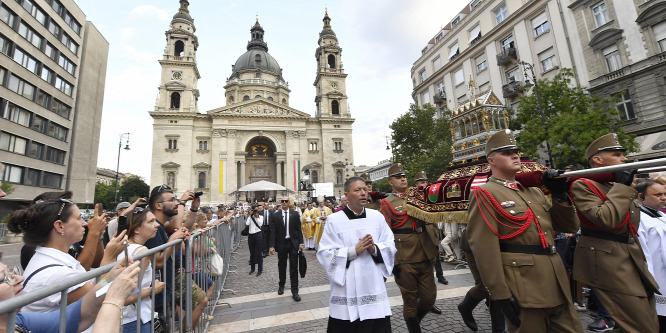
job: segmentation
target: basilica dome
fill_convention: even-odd
[[[269,55],[267,45],[263,39],[264,31],[263,29],[257,19],[257,21],[251,30],[251,35],[252,39],[248,42],[247,48],[247,52],[240,56],[233,67],[231,77],[237,76],[240,72],[248,70],[262,70],[276,75],[281,76],[282,71],[278,63],[273,56]]]

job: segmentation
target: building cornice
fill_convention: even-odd
[[[200,72],[199,72],[197,64],[194,62],[188,62],[172,60],[158,60],[158,61],[163,68],[167,65],[181,67],[192,67],[197,77],[197,79],[201,79]]]

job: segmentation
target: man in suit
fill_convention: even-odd
[[[571,186],[571,194],[581,221],[581,235],[574,254],[574,280],[591,285],[597,297],[603,306],[610,314],[614,322],[620,326],[622,332],[657,332],[659,328],[656,310],[655,292],[659,292],[657,283],[649,271],[643,251],[636,237],[640,221],[640,209],[636,201],[637,191],[630,187],[633,181],[635,170],[614,172],[614,183],[602,183],[588,179],[577,179]],[[592,168],[623,164],[628,160],[624,155],[626,149],[621,146],[615,133],[610,133],[599,138],[590,144],[586,151],[586,158]]]
[[[270,238],[270,224],[272,219],[272,215],[276,212],[272,209],[269,209],[269,205],[267,202],[263,204],[263,208],[259,210],[260,215],[263,217],[262,234],[264,245],[262,255],[264,258],[268,256],[269,252]]]
[[[303,250],[304,246],[300,218],[297,212],[289,209],[289,199],[284,197],[281,201],[282,205],[282,209],[274,213],[270,225],[271,234],[270,245],[270,254],[274,254],[277,248],[278,256],[279,282],[278,296],[283,294],[286,280],[286,274],[287,260],[289,260],[289,266],[292,297],[295,301],[299,302],[301,298],[298,294],[298,252]]]

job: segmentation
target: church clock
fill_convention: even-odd
[[[182,71],[172,71],[171,79],[173,80],[177,80],[178,81],[182,80]]]

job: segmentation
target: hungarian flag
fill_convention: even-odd
[[[485,176],[476,176],[472,182],[470,189],[476,187],[478,187],[486,183],[487,181],[487,177]]]
[[[441,183],[437,183],[431,185],[428,191],[428,200],[433,203],[436,203],[439,197],[440,187],[441,187]]]

